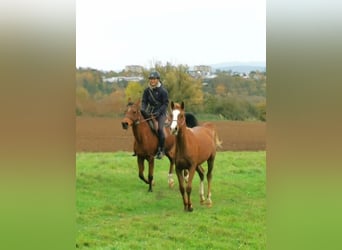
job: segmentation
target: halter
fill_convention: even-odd
[[[184,114],[184,119],[183,120],[179,125],[179,126],[183,126],[186,121],[185,116]],[[178,126],[178,119],[173,119],[172,120],[171,124],[172,122],[176,122]],[[180,116],[176,117],[178,118]],[[172,117],[173,118],[173,115]]]
[[[183,119],[182,123],[179,124],[180,127],[184,125],[185,121],[185,119]],[[175,121],[177,122],[178,125],[178,120],[172,120]]]

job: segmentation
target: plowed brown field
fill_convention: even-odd
[[[76,120],[76,152],[103,152],[126,151],[132,151],[133,147],[133,136],[131,128],[127,131],[122,129],[121,124],[121,119],[115,118],[99,118],[77,117]],[[229,121],[215,121],[214,123],[217,128],[219,137],[223,142],[222,147],[218,151],[257,151],[266,149],[266,123],[262,122],[251,122]]]

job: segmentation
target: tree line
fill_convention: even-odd
[[[266,121],[266,72],[251,71],[248,76],[243,76],[232,74],[232,72],[220,71],[215,73],[216,77],[212,78],[195,77],[190,74],[188,65],[174,65],[168,63],[165,65],[157,64],[153,66],[161,75],[161,80],[169,93],[169,99],[176,102],[185,101],[187,111],[213,119],[240,120],[257,120]],[[134,101],[140,98],[144,89],[148,84],[148,75],[151,70],[145,69],[139,74],[143,76],[143,80],[139,82],[131,82],[123,80],[111,82],[105,80],[111,77],[126,76],[133,76],[138,73],[125,71],[119,72],[105,72],[89,68],[78,68],[76,71],[76,115],[81,116],[107,116],[111,117],[122,116],[129,99]]]

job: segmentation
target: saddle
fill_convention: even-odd
[[[151,118],[153,119],[148,120],[148,123],[153,133],[156,133],[154,134],[158,135],[157,131],[158,129],[158,123],[156,119],[155,118]]]
[[[150,128],[154,134],[158,135],[157,131],[158,127],[158,123],[156,119],[151,116],[150,114],[143,110],[141,110],[141,114],[142,114],[144,118],[147,122]]]
[[[158,136],[158,121],[153,117],[145,111],[141,110],[142,116],[143,114],[144,119],[146,119],[148,124],[152,131],[152,132]],[[170,126],[170,120],[168,115],[166,115],[166,118],[164,127],[166,127]]]

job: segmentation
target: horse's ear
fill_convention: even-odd
[[[181,109],[184,110],[185,104],[184,106],[184,101],[182,101],[181,104]]]
[[[138,106],[140,106],[141,99],[139,98],[136,102],[135,104]]]
[[[171,108],[173,111],[174,107],[174,103],[175,102],[171,101]]]
[[[127,101],[127,107],[133,105],[133,103],[130,97],[129,97]]]

